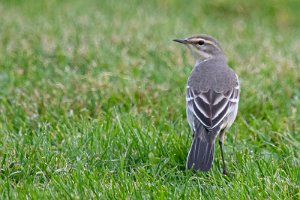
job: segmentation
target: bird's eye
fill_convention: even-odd
[[[201,41],[198,41],[199,46],[200,45],[204,45],[205,42],[203,40],[199,40]]]

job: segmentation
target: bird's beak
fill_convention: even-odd
[[[185,39],[174,39],[173,41],[184,44],[187,44],[187,40]]]

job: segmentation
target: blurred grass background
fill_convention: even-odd
[[[300,2],[295,0],[236,1],[232,0],[196,1],[175,1],[167,0],[145,1],[132,0],[126,1],[106,0],[66,1],[1,0],[0,5],[0,160],[0,199],[12,198],[31,199],[49,198],[152,199],[190,199],[194,198],[239,199],[299,199],[300,169],[300,127],[300,75],[300,38]],[[240,77],[242,87],[238,118],[226,137],[225,152],[226,160],[231,176],[227,178],[220,173],[220,152],[216,146],[214,167],[208,174],[185,172],[185,160],[191,140],[191,134],[185,117],[185,84],[194,62],[186,49],[172,42],[174,38],[184,37],[198,33],[210,34],[220,41],[226,53],[230,65]]]

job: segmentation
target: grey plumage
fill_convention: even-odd
[[[239,92],[239,81],[237,76],[232,69],[228,67],[227,62],[219,43],[209,36],[205,35],[197,35],[181,41],[181,43],[185,43],[191,50],[197,61],[187,81],[186,102],[186,109],[188,122],[193,132],[193,141],[187,159],[187,168],[197,170],[207,171],[211,168],[214,155],[214,145],[217,136],[221,133],[219,140],[221,146],[223,142],[224,132],[231,126],[235,119],[238,110]],[[207,43],[205,47],[202,43],[203,41]],[[224,173],[225,171],[225,162],[224,165]],[[222,153],[222,160],[223,158],[223,151]]]
[[[208,171],[211,167],[213,159],[215,140],[221,130],[225,129],[229,123],[227,117],[232,115],[231,118],[235,118],[239,94],[237,77],[233,71],[228,67],[224,58],[220,58],[216,57],[196,64],[188,80],[187,86],[186,103],[187,114],[189,123],[194,132],[194,137],[192,146],[188,158],[187,167],[196,170],[200,169],[203,171]],[[198,157],[193,157],[194,154],[198,154]]]

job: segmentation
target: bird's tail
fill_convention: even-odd
[[[194,134],[193,142],[188,155],[187,160],[187,168],[189,169],[198,170],[207,171],[211,168],[213,160],[214,154],[214,146],[215,140],[212,132],[208,132],[208,130],[203,127],[200,127]]]

